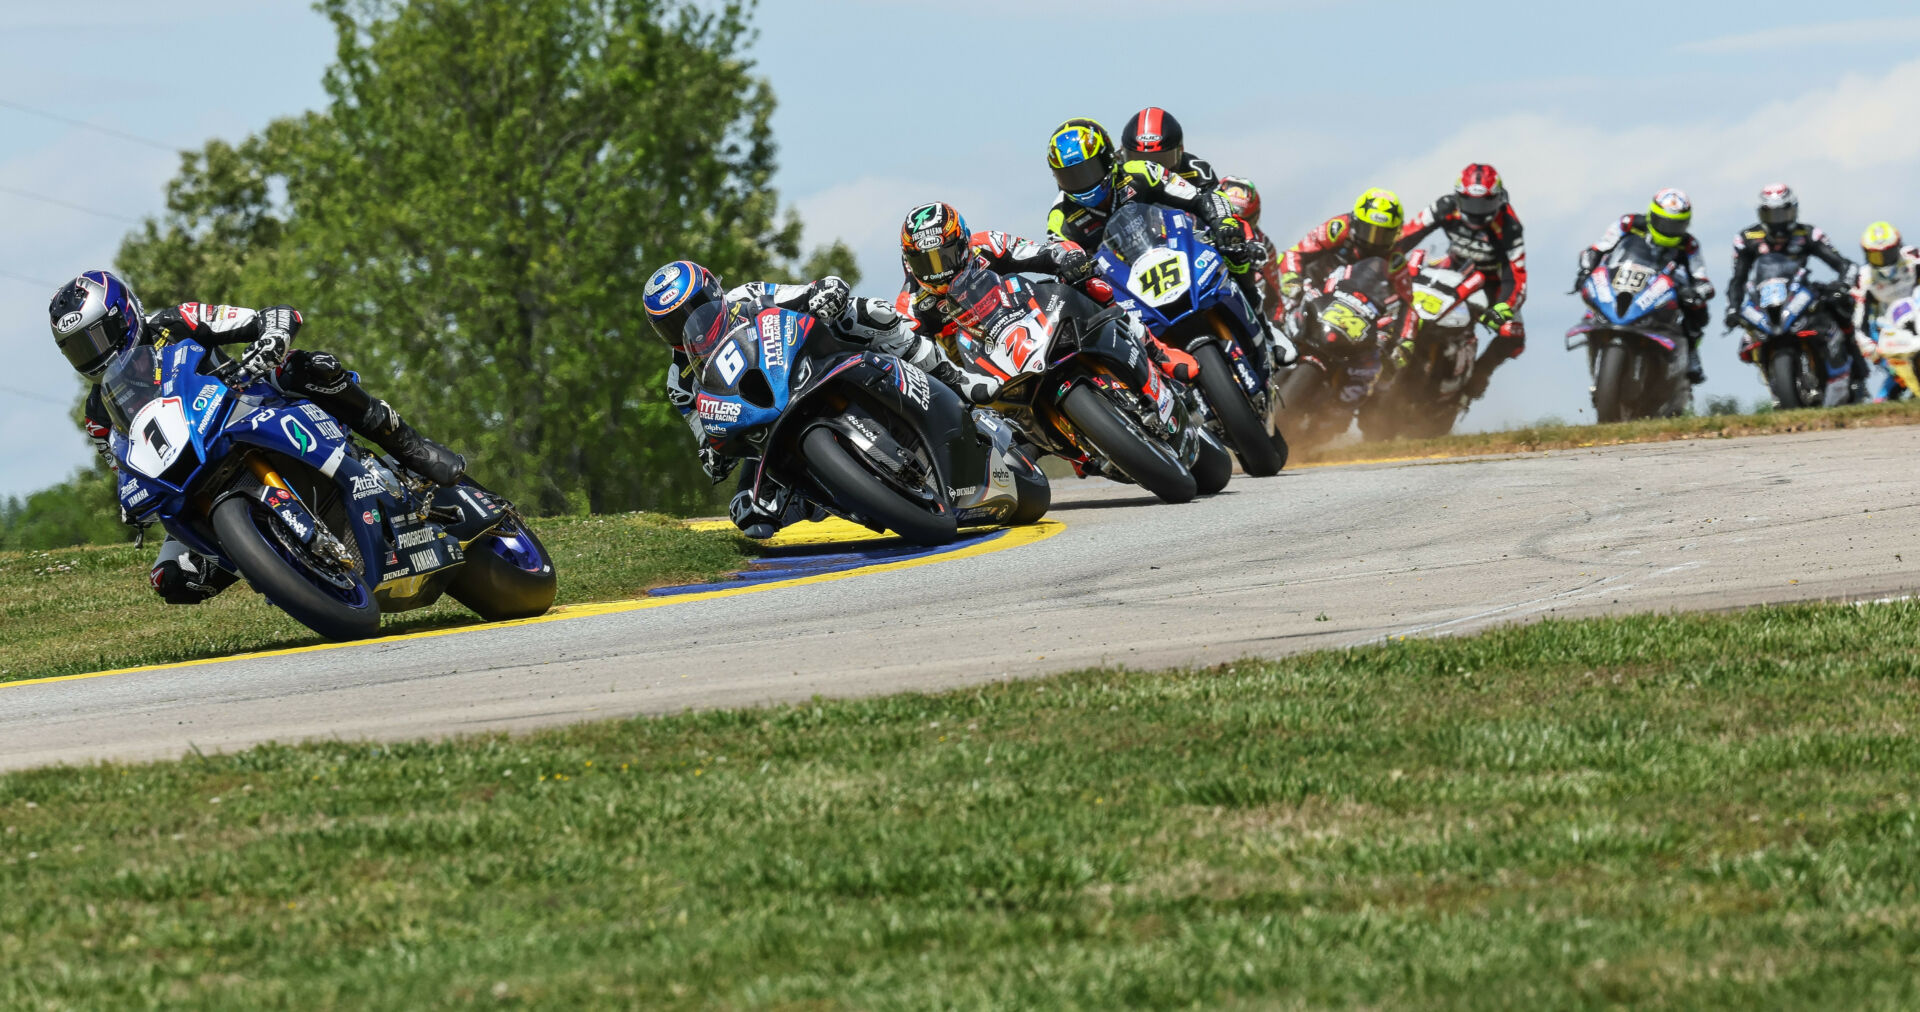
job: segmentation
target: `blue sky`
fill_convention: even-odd
[[[1054,194],[1041,155],[1049,129],[1066,116],[1092,115],[1115,127],[1141,105],[1162,104],[1181,118],[1192,150],[1262,186],[1267,231],[1287,242],[1373,184],[1395,188],[1413,205],[1443,191],[1466,160],[1499,166],[1527,227],[1532,275],[1529,351],[1501,374],[1467,426],[1488,427],[1547,416],[1590,420],[1583,359],[1562,349],[1561,335],[1580,313],[1567,288],[1575,255],[1615,214],[1642,207],[1654,189],[1675,184],[1692,193],[1713,279],[1724,287],[1731,233],[1750,219],[1757,189],[1778,177],[1801,191],[1804,217],[1831,230],[1848,251],[1867,222],[1883,216],[1920,235],[1920,113],[1920,13],[1911,2],[1851,3],[1838,20],[1805,3],[1210,3],[1197,15],[1141,0],[1066,3],[975,0],[965,6],[916,0],[768,1],[759,10],[758,64],[779,97],[780,189],[816,241],[842,236],[860,253],[867,294],[890,294],[899,276],[891,245],[900,214],[921,199],[951,199],[979,226],[1037,235]],[[6,105],[13,102],[179,147],[243,136],[275,117],[319,105],[332,32],[301,0],[95,0],[84,24],[56,5],[7,4],[0,17],[13,56],[0,69],[0,201],[12,240],[0,246],[0,338],[9,362],[0,380],[0,495],[22,493],[65,477],[87,452],[65,417],[76,386],[45,333],[44,308],[52,283],[109,260],[132,220],[157,212],[178,159],[167,151],[47,120]],[[1738,363],[1716,324],[1707,341],[1708,394],[1763,395],[1756,372]],[[139,60],[77,59],[101,30],[127,37]],[[13,193],[21,190],[89,208],[87,213]]]

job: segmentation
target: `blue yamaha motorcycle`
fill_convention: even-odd
[[[134,523],[160,523],[172,537],[247,581],[275,605],[323,637],[346,640],[376,634],[381,614],[425,607],[447,593],[489,621],[538,615],[550,608],[556,590],[553,560],[510,502],[470,481],[440,488],[357,446],[338,421],[309,401],[287,396],[262,380],[237,381],[237,364],[192,340],[126,349],[112,361],[100,382],[113,425],[110,446],[123,478],[117,493],[125,516]]]
[[[1681,290],[1670,265],[1645,238],[1636,234],[1626,236],[1583,280],[1579,288],[1589,309],[1585,318],[1567,332],[1567,348],[1586,346],[1592,380],[1592,397],[1599,422],[1678,416],[1691,405],[1692,386],[1688,379],[1682,301],[1693,296]]]
[[[1194,228],[1194,219],[1180,210],[1133,202],[1117,210],[1108,223],[1097,260],[1102,276],[1115,290],[1119,305],[1140,315],[1151,332],[1163,342],[1186,350],[1200,364],[1198,382],[1209,429],[1231,446],[1249,476],[1269,476],[1283,469],[1288,445],[1271,423],[1269,350],[1255,311],[1230,276],[1221,254]]]
[[[1852,360],[1847,336],[1831,313],[1822,311],[1821,290],[1810,278],[1809,270],[1784,253],[1767,253],[1756,259],[1737,321],[1746,334],[1739,358],[1758,367],[1779,408],[1836,406],[1852,400]]]
[[[781,309],[768,300],[709,304],[695,311],[684,328],[687,349],[702,362],[694,404],[712,447],[724,455],[758,459],[751,489],[764,510],[775,512],[770,494],[775,486],[788,488],[833,514],[876,530],[890,530],[917,544],[952,542],[961,526],[1035,523],[1051,504],[1045,473],[1015,446],[1012,427],[989,410],[968,408],[954,391],[913,364],[844,339],[810,315]]]

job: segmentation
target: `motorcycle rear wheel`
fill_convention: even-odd
[[[535,533],[513,514],[501,525],[473,540],[466,548],[466,558],[447,587],[447,594],[488,622],[539,616],[550,609],[557,592],[556,572],[550,555]],[[517,551],[507,549],[500,541],[505,536],[524,542]]]
[[[1082,437],[1094,445],[1098,452],[1143,488],[1170,504],[1192,501],[1198,493],[1194,475],[1176,458],[1168,447],[1148,436],[1109,402],[1098,388],[1084,383],[1070,390],[1061,409]]]
[[[1227,440],[1237,455],[1246,474],[1253,477],[1265,477],[1278,473],[1285,464],[1284,440],[1270,434],[1244,391],[1235,380],[1231,364],[1219,345],[1208,343],[1194,350],[1193,355],[1199,365],[1198,383],[1215,417],[1220,421]]]
[[[254,588],[291,617],[327,639],[352,641],[377,634],[380,626],[380,609],[360,574],[352,574],[354,600],[345,600],[339,593],[321,588],[288,558],[267,526],[273,522],[270,514],[248,495],[234,495],[221,502],[212,513],[212,525],[220,540],[220,549]]]
[[[844,506],[858,514],[880,523],[907,541],[925,545],[949,544],[957,535],[956,517],[950,508],[940,515],[934,515],[918,504],[911,502],[858,462],[826,426],[818,426],[808,431],[802,439],[802,453],[815,478]]]
[[[1195,481],[1197,495],[1208,496],[1218,493],[1230,482],[1232,475],[1233,456],[1213,438],[1202,438],[1196,458],[1190,469]]]

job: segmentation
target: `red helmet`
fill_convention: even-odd
[[[1469,224],[1478,226],[1488,224],[1507,204],[1507,194],[1498,172],[1489,164],[1473,163],[1463,169],[1456,183],[1455,196],[1460,212]]]
[[[1217,192],[1226,199],[1234,214],[1251,225],[1257,227],[1261,209],[1261,201],[1257,190],[1252,182],[1240,177],[1227,176],[1221,177],[1216,187]]]
[[[1139,159],[1156,162],[1171,171],[1177,169],[1183,156],[1183,131],[1177,120],[1163,108],[1150,107],[1140,111],[1129,120],[1123,131],[1122,142],[1127,160]]]

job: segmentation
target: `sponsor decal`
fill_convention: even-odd
[[[119,486],[119,495],[124,497],[130,494],[139,488],[139,482],[135,479],[129,478]]]
[[[288,529],[298,538],[304,542],[309,536],[311,532],[309,527],[299,519],[297,511],[285,506],[278,506],[274,510],[275,514]]]
[[[909,399],[923,410],[930,409],[930,379],[925,371],[914,364],[901,360],[901,390]]]
[[[440,564],[439,555],[434,549],[430,548],[422,551],[415,552],[408,557],[412,568],[423,571],[435,568]]]
[[[384,486],[378,478],[370,473],[351,477],[351,483],[350,494],[352,499],[357,501],[378,494],[384,490]]]
[[[435,541],[438,536],[437,532],[430,528],[422,528],[401,534],[396,540],[395,545],[397,549],[407,549]]]
[[[63,335],[77,328],[85,317],[81,311],[76,310],[63,315],[56,325],[56,329]]]
[[[650,278],[643,291],[643,296],[651,296],[675,282],[680,276],[682,269],[678,263],[671,263],[659,270]]]
[[[377,511],[367,510],[362,513],[363,524],[371,525],[378,522],[379,516]]]
[[[344,437],[341,431],[334,422],[327,420],[315,422],[315,427],[321,435],[336,441],[342,441]]]
[[[768,366],[783,366],[785,362],[784,354],[785,346],[781,321],[778,313],[766,313],[759,320],[763,363]]]
[[[128,507],[132,507],[137,506],[146,501],[151,495],[150,491],[144,489],[140,489],[129,497],[123,492],[122,499]]]
[[[383,580],[391,580],[407,576],[413,571],[409,568],[403,567],[401,568],[388,570],[383,573]]]
[[[303,455],[311,451],[316,445],[314,438],[298,420],[289,414],[281,419],[281,427],[285,435]]]
[[[309,403],[300,405],[302,413],[310,420],[319,421],[328,419],[330,416],[316,405]]]
[[[959,487],[949,487],[948,492],[949,497],[956,499],[975,494],[979,491],[979,485]]]
[[[702,421],[731,422],[738,420],[741,410],[740,402],[727,401],[712,397],[703,393],[696,398],[696,409]]]

